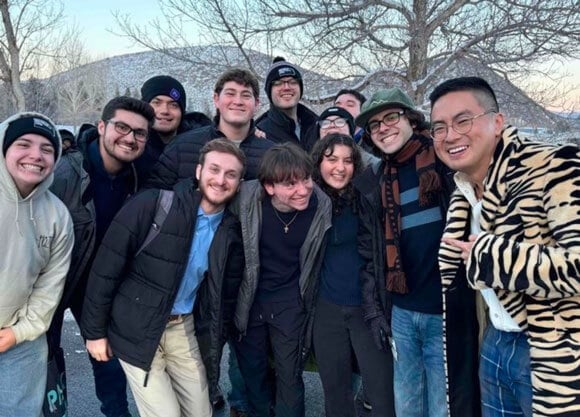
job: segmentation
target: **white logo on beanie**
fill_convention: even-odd
[[[297,76],[296,72],[293,68],[285,66],[278,69],[278,77],[280,77],[280,78],[288,76],[295,77]]]
[[[34,127],[42,130],[46,130],[50,135],[54,136],[54,131],[50,123],[49,124],[46,120],[34,117],[33,118],[33,125]]]

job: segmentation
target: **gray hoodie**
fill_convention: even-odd
[[[21,196],[7,169],[5,156],[0,151],[0,323],[0,328],[11,327],[18,343],[28,340],[33,340],[45,333],[62,294],[66,276],[69,266],[74,239],[72,221],[65,205],[48,190],[53,180],[52,173],[46,178],[25,198]],[[10,122],[19,118],[34,116],[46,117],[36,113],[27,112],[16,114],[0,124],[0,149],[2,149],[6,131]],[[60,145],[55,154],[55,165],[61,153]]]

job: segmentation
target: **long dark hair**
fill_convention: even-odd
[[[333,214],[340,214],[343,208],[350,205],[356,213],[356,204],[354,204],[356,196],[351,180],[343,190],[337,190],[327,184],[323,179],[320,173],[320,165],[324,157],[332,155],[334,151],[335,146],[342,145],[349,147],[351,150],[351,156],[353,163],[353,177],[357,175],[361,172],[363,167],[361,153],[353,138],[347,135],[336,133],[332,133],[317,141],[314,146],[311,152],[311,156],[315,167],[313,177],[314,180],[319,186],[331,199],[333,210]]]

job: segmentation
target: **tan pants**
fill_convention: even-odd
[[[169,322],[163,334],[151,365],[146,387],[144,387],[146,371],[120,360],[128,381],[141,417],[212,417],[212,409],[209,398],[208,385],[206,373],[199,349],[194,330],[193,316],[189,315],[175,321]]]

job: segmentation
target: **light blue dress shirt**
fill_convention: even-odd
[[[173,307],[171,314],[187,314],[192,312],[196,297],[197,291],[201,283],[208,268],[208,254],[210,246],[216,231],[223,217],[224,211],[214,214],[205,214],[200,206],[197,213],[197,219],[188,261]]]

